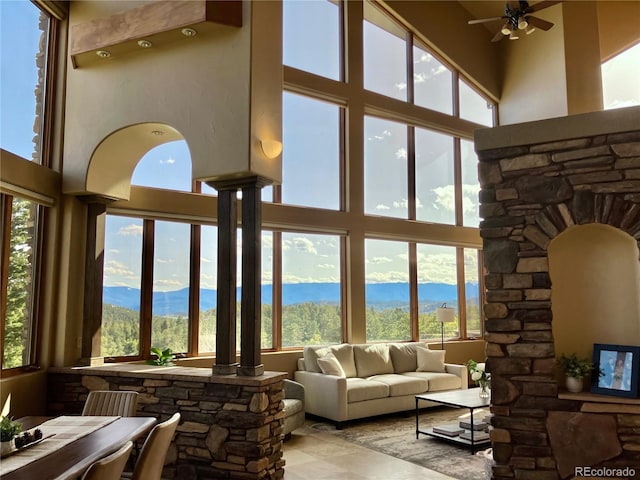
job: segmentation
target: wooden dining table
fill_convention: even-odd
[[[130,440],[136,440],[150,431],[157,421],[154,417],[120,417],[111,423],[73,441],[62,447],[11,472],[2,475],[2,480],[74,480],[81,476],[91,464],[117,450]],[[23,426],[23,430],[34,428],[51,418],[31,416],[23,417],[18,420]],[[20,455],[24,452],[19,452],[14,455]]]

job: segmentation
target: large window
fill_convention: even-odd
[[[1,264],[8,266],[1,271],[2,296],[1,309],[2,349],[1,364],[3,370],[30,365],[35,362],[34,342],[36,338],[37,305],[36,301],[39,258],[38,232],[41,209],[37,203],[24,199],[1,194],[2,220]]]
[[[283,168],[282,203],[287,204],[338,210],[340,206],[341,166],[341,144],[340,139],[341,109],[335,105],[286,92],[283,97],[283,118],[284,144],[288,146],[283,152]]]
[[[44,114],[46,85],[47,55],[49,38],[50,18],[32,3],[25,1],[2,1],[0,5],[0,101],[1,108],[0,123],[0,148],[11,152],[27,160],[43,163],[42,154],[42,144],[43,138],[41,134],[44,130]]]
[[[640,105],[640,42],[631,47],[602,64],[602,77],[604,109],[612,109]]]

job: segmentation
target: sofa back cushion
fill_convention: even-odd
[[[389,344],[389,350],[395,373],[401,373],[413,371],[414,373],[417,369],[417,348],[420,347],[425,348],[427,344],[420,342],[409,342],[405,343],[393,343]]]
[[[438,372],[442,373],[446,372],[445,361],[446,350],[430,350],[426,348],[419,347],[417,350],[417,372]]]
[[[323,374],[328,375],[332,375],[344,378],[346,376],[344,371],[340,363],[333,353],[328,353],[322,357],[318,358],[317,362]]]
[[[353,350],[357,372],[357,376],[361,378],[366,378],[375,375],[389,373],[394,373],[394,369],[389,352],[389,348],[387,344],[357,344],[353,346]]]
[[[304,361],[305,365],[305,370],[311,372],[321,373],[321,370],[317,362],[318,358],[323,356],[330,352],[330,347],[325,345],[326,346],[305,346],[303,350]]]
[[[339,344],[341,345],[308,346],[304,347],[303,353],[305,370],[311,372],[322,373],[322,370],[318,364],[318,359],[323,357],[331,352],[340,364],[345,376],[348,378],[357,377],[357,372],[354,358],[353,347],[351,344]]]
[[[349,344],[341,344],[339,345],[335,345],[330,347],[330,351],[336,358],[340,364],[343,370],[346,377],[349,378],[358,377],[357,372],[355,360],[354,356],[353,345]]]

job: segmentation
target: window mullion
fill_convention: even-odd
[[[0,273],[0,366],[2,370],[4,363],[4,356],[5,334],[8,279],[8,269],[11,232],[12,202],[12,196],[4,194],[0,194],[0,206],[2,213],[0,220],[2,228],[2,238],[0,244],[0,258],[2,267]]]
[[[140,321],[140,338],[139,355],[143,358],[149,358],[150,356],[152,329],[152,311],[153,289],[154,263],[155,221],[145,219],[143,223],[143,238],[142,261],[141,284]]]
[[[201,225],[191,225],[190,240],[190,260],[189,283],[189,304],[187,345],[189,350],[186,352],[190,355],[198,355],[199,349],[200,313],[200,279],[201,267],[200,263],[201,255]]]
[[[409,279],[410,305],[411,339],[414,341],[419,341],[419,310],[418,287],[417,258],[417,247],[415,242],[409,242],[408,246],[409,260]]]
[[[468,337],[467,333],[466,310],[466,286],[465,281],[464,258],[464,249],[460,247],[456,247],[456,271],[457,281],[458,303],[458,314],[459,334],[459,338],[464,339]]]

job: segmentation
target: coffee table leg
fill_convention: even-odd
[[[415,421],[416,425],[416,439],[420,438],[419,437],[419,415],[418,402],[419,402],[418,398],[415,398],[416,410],[416,417]]]

